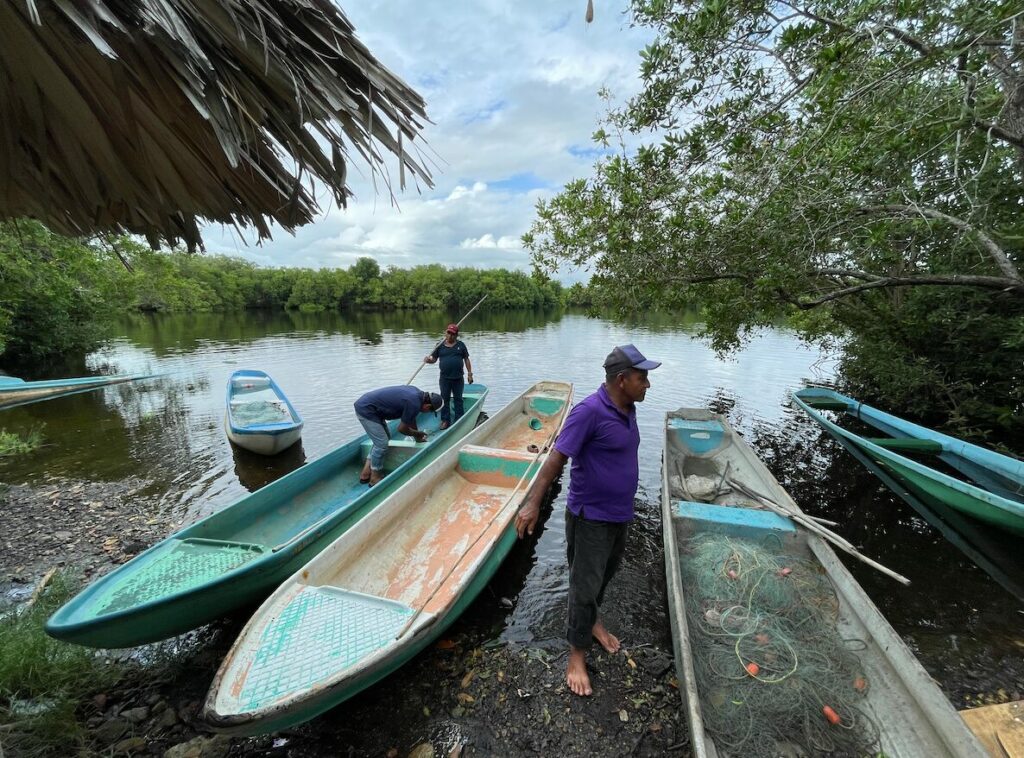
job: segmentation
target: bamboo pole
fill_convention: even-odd
[[[817,523],[805,514],[783,506],[770,498],[749,488],[733,479],[728,479],[730,486],[752,498],[779,515],[789,518],[817,536],[821,537],[840,549],[902,584],[910,585],[909,579],[866,556],[844,538]]]
[[[456,324],[456,326],[460,326],[477,307],[489,296],[486,293]],[[411,384],[425,364],[423,361],[405,384]],[[432,350],[439,346],[444,340],[444,336],[436,344]]]

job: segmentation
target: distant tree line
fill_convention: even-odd
[[[194,312],[249,309],[297,309],[306,313],[330,310],[468,309],[486,294],[486,310],[547,309],[569,304],[590,305],[582,284],[566,289],[545,275],[498,269],[448,268],[438,264],[417,266],[410,269],[382,268],[371,258],[363,257],[347,269],[267,268],[233,257],[155,251],[129,238],[78,240],[54,234],[36,222],[21,221],[0,224],[0,357],[8,359],[37,358],[91,348],[102,338],[110,318],[125,312]]]

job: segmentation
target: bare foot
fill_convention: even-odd
[[[607,652],[612,654],[617,653],[620,649],[620,641],[603,626],[602,622],[599,619],[592,628],[592,633],[594,637]]]
[[[360,473],[359,479],[361,483],[366,483],[370,481],[371,473],[371,466],[370,461],[371,460],[367,459]]]
[[[580,696],[588,696],[592,695],[592,689],[586,667],[585,658],[585,651],[576,647],[570,646],[570,650],[567,671],[567,684],[573,693]]]

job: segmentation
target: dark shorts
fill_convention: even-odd
[[[628,522],[594,521],[579,517],[566,509],[566,536],[569,573],[567,640],[573,647],[584,649],[589,648],[593,641],[592,629],[598,618],[598,609],[603,601],[607,585],[618,569],[624,553],[629,526]]]

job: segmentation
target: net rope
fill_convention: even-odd
[[[830,581],[818,563],[786,554],[778,537],[769,537],[759,543],[721,535],[704,534],[684,542],[681,571],[697,681],[705,727],[721,751],[733,756],[826,755],[862,756],[878,754],[879,729],[863,709],[868,686],[857,652],[865,647],[863,640],[842,638],[837,627],[838,600]]]

